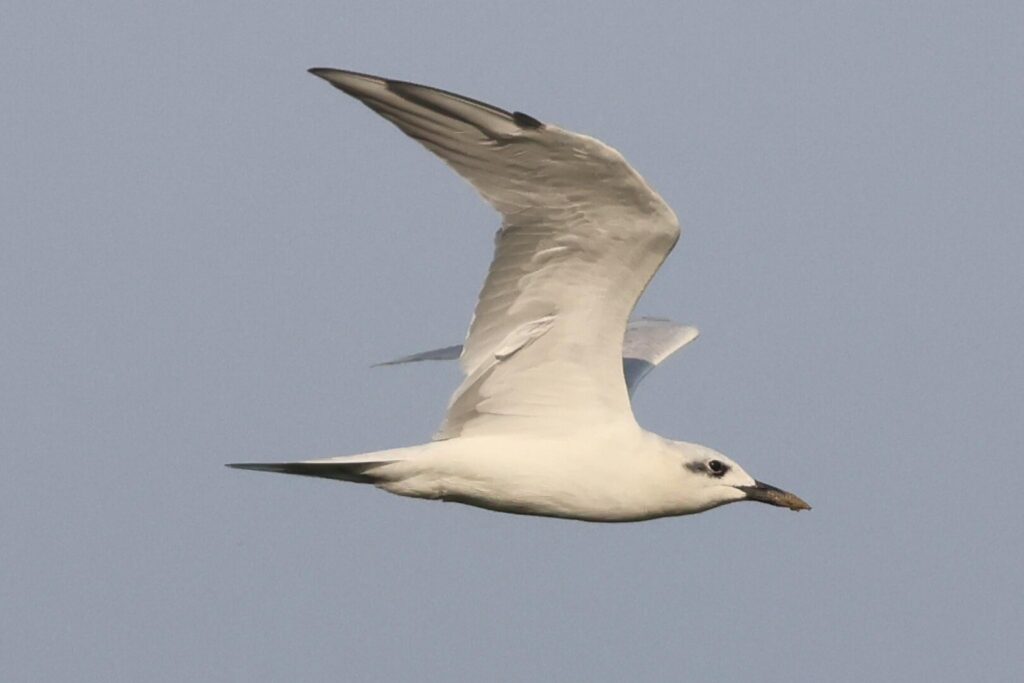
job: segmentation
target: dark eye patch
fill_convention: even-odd
[[[685,466],[693,472],[704,473],[712,477],[719,478],[725,475],[729,471],[730,466],[716,459],[705,462],[701,461],[688,462]]]
[[[707,464],[707,469],[711,476],[718,477],[722,477],[729,470],[729,466],[716,459],[714,460],[710,460]]]

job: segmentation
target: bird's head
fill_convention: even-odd
[[[709,448],[695,444],[677,442],[682,458],[681,466],[687,494],[687,505],[692,506],[694,513],[729,503],[747,500],[765,503],[797,511],[810,509],[809,505],[794,494],[756,480],[728,457]]]

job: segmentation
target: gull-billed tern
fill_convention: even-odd
[[[503,512],[605,522],[625,522],[701,512],[727,503],[750,500],[802,511],[810,507],[796,495],[757,481],[727,456],[701,445],[667,439],[642,429],[634,418],[623,367],[623,341],[634,305],[681,235],[675,213],[618,152],[596,139],[439,89],[342,70],[319,68],[310,71],[365,104],[437,155],[468,182],[503,216],[492,261],[459,359],[465,378],[451,398],[445,419],[432,441],[424,444],[357,455],[293,462],[235,464],[231,467],[320,477],[371,484],[397,495],[457,502]]]

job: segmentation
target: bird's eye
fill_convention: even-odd
[[[712,460],[707,463],[707,467],[712,476],[721,477],[727,472],[728,468],[725,464],[718,460]]]

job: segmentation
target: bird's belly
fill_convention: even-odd
[[[607,459],[577,450],[555,452],[547,445],[524,444],[524,449],[511,453],[500,452],[450,453],[380,467],[378,487],[398,495],[456,502],[501,512],[607,522],[639,521],[667,514],[652,493],[639,463],[621,458]]]

